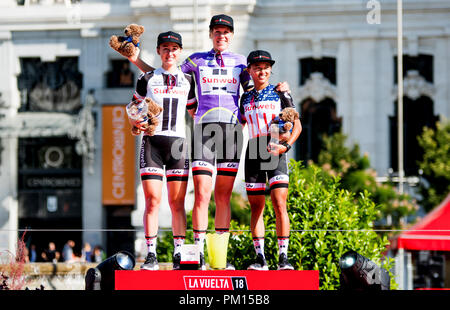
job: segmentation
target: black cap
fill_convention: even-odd
[[[182,49],[182,39],[181,35],[177,33],[172,31],[168,31],[168,32],[161,33],[158,35],[157,42],[157,47],[158,47],[163,43],[170,42],[177,43]]]
[[[272,58],[270,53],[266,51],[262,50],[257,50],[250,52],[250,53],[247,58],[247,66],[249,66],[254,63],[259,62],[267,62],[271,64],[269,65],[273,65],[275,62]]]
[[[210,30],[215,26],[227,26],[232,30],[230,31],[234,31],[233,19],[229,16],[224,14],[219,14],[221,15],[216,15],[211,18],[210,24],[209,26]]]

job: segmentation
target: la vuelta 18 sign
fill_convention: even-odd
[[[246,277],[219,276],[183,276],[186,291],[187,290],[247,290],[247,281]]]
[[[235,291],[256,290],[319,290],[319,271],[236,271],[214,270],[207,271],[187,270],[175,271],[167,270],[157,271],[135,270],[121,270],[115,272],[115,290],[231,290]]]

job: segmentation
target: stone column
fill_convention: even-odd
[[[374,116],[376,121],[375,126],[375,145],[376,153],[371,158],[371,166],[376,169],[378,175],[383,176],[387,175],[388,168],[391,168],[390,159],[390,129],[389,116],[395,115],[394,106],[394,102],[392,94],[392,90],[394,85],[394,77],[393,54],[388,40],[384,40],[376,42],[376,57],[374,61],[376,68],[375,100],[374,104],[376,113]]]
[[[102,193],[102,152],[101,148],[102,142],[102,119],[100,101],[95,92],[93,95],[97,102],[92,111],[96,116],[95,121],[96,121],[94,134],[95,148],[94,162],[91,168],[89,161],[83,155],[83,170],[82,207],[82,228],[87,231],[83,231],[83,242],[89,242],[92,246],[99,245],[103,245],[105,241],[104,232],[100,230],[105,227],[103,218]],[[103,88],[103,77],[107,67],[103,65],[105,60],[104,52],[106,39],[102,39],[99,29],[88,29],[81,32],[82,51],[79,61],[79,71],[83,73],[83,83],[82,98],[83,104],[86,104],[86,95],[90,89],[97,90]]]
[[[339,44],[338,49],[336,60],[337,74],[337,96],[340,101],[336,104],[336,108],[338,116],[342,117],[342,131],[345,135],[349,135],[352,131],[352,123],[351,119],[352,111],[352,89],[351,78],[352,66],[350,44],[350,40],[346,39],[342,39]]]
[[[434,68],[433,72],[434,76],[434,84],[436,92],[435,94],[434,109],[434,115],[440,115],[441,120],[443,116],[448,117],[450,114],[450,73],[449,75],[450,65],[449,57],[450,49],[450,27],[446,30],[447,36],[445,37],[440,37],[436,39],[435,56],[434,54],[433,64]]]
[[[18,142],[17,137],[0,137],[0,184],[3,184],[0,188],[0,251],[5,250],[15,253],[18,234],[18,212],[17,189],[17,169],[18,171],[17,152]],[[2,69],[2,74],[0,74],[0,91],[1,95],[0,102],[0,109],[1,119],[5,120],[16,114],[19,102],[15,76],[16,70],[11,35],[10,31],[1,31],[0,36],[0,65]]]
[[[1,141],[2,146],[1,161],[0,183],[3,184],[0,188],[0,251],[7,250],[12,253],[16,253],[16,246],[18,238],[18,212],[17,189],[17,155],[18,139],[14,137],[15,138],[2,138]]]
[[[375,160],[377,152],[376,137],[377,133],[376,126],[376,116],[378,113],[376,98],[376,82],[379,78],[377,68],[379,65],[376,61],[377,57],[376,52],[376,42],[372,39],[367,39],[367,33],[362,34],[356,33],[351,37],[355,38],[350,42],[351,60],[350,82],[351,86],[351,116],[344,121],[352,122],[345,127],[350,130],[348,144],[358,143],[360,146],[361,153],[368,153],[372,162]]]

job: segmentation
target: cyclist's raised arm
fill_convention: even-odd
[[[246,92],[254,88],[253,82],[250,76],[246,67],[244,67],[240,75],[240,82],[244,92]]]
[[[140,49],[138,48],[136,48],[136,53],[132,56],[128,58],[128,60],[139,68],[142,72],[146,72],[153,71],[156,69],[149,65],[145,62],[139,57],[140,53]]]
[[[290,87],[288,83],[289,82],[283,81],[285,82],[279,82],[276,86],[276,90],[282,92],[288,92],[290,94],[291,92]]]

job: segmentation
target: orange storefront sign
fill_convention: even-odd
[[[133,205],[135,202],[135,138],[132,136],[126,113],[125,106],[118,105],[112,106],[103,106],[102,111],[103,118],[102,122],[103,134],[103,159],[102,163],[103,171],[103,187],[102,200],[104,205]]]

